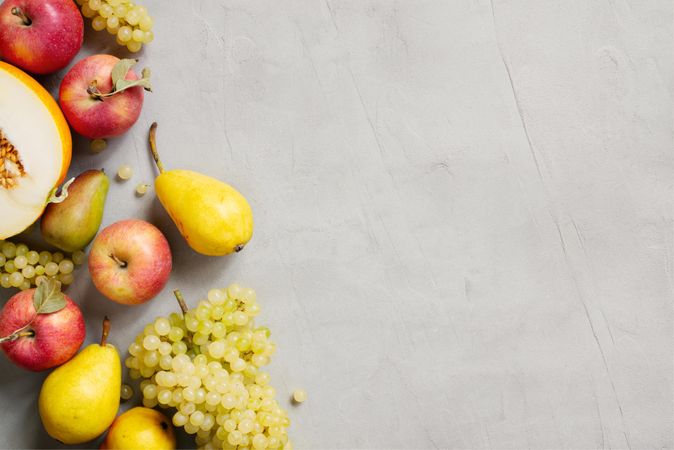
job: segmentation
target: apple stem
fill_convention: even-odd
[[[97,83],[98,85],[96,78],[95,80],[90,81],[87,87],[87,92],[94,100],[104,101],[104,99],[120,93],[132,86],[127,87],[119,89],[115,89],[114,86],[112,91],[108,93],[102,93],[98,88]]]
[[[12,14],[20,18],[25,26],[29,26],[32,24],[32,20],[27,16],[25,14],[19,7],[13,7],[11,11]]]
[[[93,98],[100,101],[103,101],[103,99],[106,95],[102,94],[99,90],[97,86],[97,80],[95,79],[89,82],[87,89],[87,93]]]
[[[3,343],[8,342],[12,342],[18,339],[19,337],[19,336],[16,332],[5,337],[0,338],[0,344]]]
[[[160,173],[164,173],[164,168],[163,164],[160,159],[159,156],[156,145],[156,130],[158,125],[157,122],[153,122],[150,128],[149,137],[150,148],[152,153],[153,158],[158,168]]]
[[[127,262],[123,261],[118,258],[113,254],[110,254],[110,258],[114,260],[121,268],[125,268],[128,266]]]
[[[107,340],[110,329],[110,319],[106,316],[105,316],[103,321],[103,325],[102,336],[100,344],[101,346],[105,346],[107,344]]]
[[[38,313],[27,323],[27,324],[4,337],[0,337],[0,343],[8,342],[12,342],[22,337],[30,336],[34,336],[35,334],[33,330],[26,331],[27,328],[30,327],[33,322],[36,318]]]
[[[173,291],[175,296],[182,311],[183,315],[187,313],[189,308],[187,306],[185,302],[184,297],[180,290],[178,289],[177,289]]]
[[[0,343],[8,342],[12,342],[15,341],[21,337],[31,337],[35,336],[35,334],[32,330],[28,331],[21,331],[26,328],[24,327],[23,329],[15,331],[15,332],[5,337],[0,338]],[[28,326],[27,324],[26,327]]]

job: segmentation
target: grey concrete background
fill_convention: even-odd
[[[290,408],[295,448],[521,448],[673,448],[672,247],[673,128],[672,123],[672,3],[668,1],[503,1],[499,0],[415,1],[222,1],[146,1],[156,23],[156,40],[140,57],[153,70],[155,93],[147,95],[142,117],[130,133],[112,141],[104,154],[90,155],[83,140],[77,142],[71,174],[102,166],[111,174],[124,162],[136,170],[132,181],[112,184],[104,225],[129,217],[148,218],[168,235],[175,257],[175,271],[163,294],[144,306],[129,308],[107,302],[95,291],[84,268],[70,292],[88,315],[88,340],[96,339],[103,314],[113,317],[112,342],[124,349],[148,320],[176,309],[169,290],[180,287],[193,303],[210,288],[236,281],[257,289],[263,310],[259,320],[271,328],[279,349],[269,368],[283,403]],[[227,258],[206,258],[190,251],[152,194],[135,199],[134,186],[154,176],[145,140],[151,121],[159,121],[159,144],[167,166],[198,170],[230,182],[248,197],[256,215],[255,237],[243,253]],[[0,447],[55,447],[40,426],[35,403],[43,375],[25,373],[3,360],[0,364]],[[121,52],[107,36],[88,31],[84,53]],[[308,390],[309,400],[296,409],[286,397],[298,385]],[[54,92],[63,74],[43,80]]]

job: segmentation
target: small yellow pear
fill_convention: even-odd
[[[150,147],[160,173],[155,182],[155,188],[160,201],[192,249],[204,255],[219,256],[240,251],[251,238],[253,231],[253,220],[250,206],[244,197],[233,187],[214,178],[190,170],[165,170],[157,152],[155,135],[157,124],[153,123],[150,130]]]
[[[176,439],[171,421],[159,411],[144,407],[135,407],[118,416],[111,426],[106,438],[100,448],[112,450],[172,450],[176,448]]]
[[[69,361],[56,369],[45,379],[39,397],[39,413],[45,428],[50,436],[66,444],[79,444],[87,442],[102,434],[114,420],[119,407],[121,382],[121,362],[116,348],[106,342],[110,324],[107,316],[103,323],[103,335],[100,344],[91,344]]]

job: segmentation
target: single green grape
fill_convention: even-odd
[[[158,336],[164,336],[168,335],[171,330],[171,325],[168,319],[167,319],[163,317],[160,317],[155,320],[154,324],[154,328]]]
[[[25,278],[29,279],[34,277],[36,273],[35,268],[31,265],[27,266],[25,266],[22,270],[22,274]]]
[[[5,256],[7,258],[13,258],[16,254],[16,246],[14,243],[5,241],[2,245],[2,252]]]
[[[19,288],[23,283],[24,281],[24,278],[21,272],[14,272],[10,274],[10,282],[11,286]]]
[[[91,152],[95,153],[99,153],[103,151],[107,146],[107,141],[99,138],[100,139],[95,139],[91,141],[89,145]],[[92,21],[92,26],[96,31],[100,31],[107,27],[107,21],[103,21],[101,17],[101,20],[98,20],[96,24]],[[95,20],[99,18],[95,18]]]
[[[122,384],[120,392],[120,396],[123,401],[129,400],[129,399],[133,397],[134,392],[132,387],[130,385],[126,384]]]
[[[15,273],[17,269],[15,265],[14,260],[10,260],[5,263],[4,268],[5,272],[9,273],[10,274]]]
[[[14,259],[14,266],[19,270],[24,268],[27,264],[27,260],[26,256],[24,256],[25,253],[21,255],[17,255]]]
[[[81,265],[84,263],[85,259],[85,255],[84,251],[80,250],[76,251],[72,254],[72,262],[76,265]]]
[[[63,259],[63,260],[59,262],[59,271],[63,274],[69,274],[73,272],[74,266],[73,262],[71,260],[67,259]]]
[[[30,251],[26,254],[27,262],[28,264],[32,265],[36,265],[39,261],[39,253],[35,251]]]
[[[0,285],[4,288],[9,288],[11,287],[10,274],[6,273],[2,273],[1,275],[0,273]]]
[[[44,266],[52,260],[52,254],[47,251],[43,251],[39,253],[39,261],[38,261],[40,265]]]
[[[107,20],[103,17],[100,15],[98,15],[92,19],[92,28],[97,31],[100,31],[105,29],[107,25]],[[84,9],[83,7],[83,11],[84,13]]]
[[[125,164],[121,166],[120,166],[117,172],[117,177],[121,180],[127,180],[131,178],[133,174],[133,170],[129,165]]]
[[[118,31],[120,24],[119,18],[115,16],[110,16],[108,17],[107,18],[106,25],[107,29],[114,29]]]

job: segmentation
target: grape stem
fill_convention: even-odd
[[[182,293],[179,289],[177,289],[173,291],[173,292],[184,316],[188,311],[189,309],[185,301],[184,297]],[[185,338],[188,342],[192,342],[192,339],[190,335],[186,333]]]
[[[182,311],[183,315],[187,313],[189,308],[187,306],[185,302],[184,297],[180,290],[178,289],[177,289],[173,291],[179,305]]]
[[[154,160],[160,173],[164,173],[165,170],[163,164],[160,159],[158,151],[156,145],[156,130],[158,125],[157,122],[153,122],[150,128],[149,135],[149,141],[150,147],[152,154]]]
[[[32,20],[18,7],[13,7],[11,11],[12,14],[16,16],[22,20],[24,25],[26,26],[30,26],[32,24]]]
[[[110,319],[106,316],[105,316],[103,321],[102,338],[101,336],[100,346],[106,346],[107,342],[108,335],[110,330]]]

